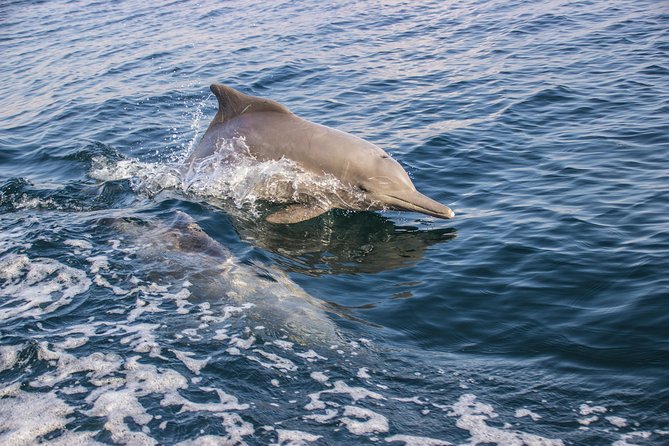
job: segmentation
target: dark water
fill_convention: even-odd
[[[0,444],[17,444],[441,444],[669,444],[669,8],[664,1],[499,2],[199,2],[3,2],[0,11]],[[300,116],[356,134],[386,149],[409,171],[418,189],[454,208],[456,220],[443,221],[415,214],[333,211],[317,219],[289,227],[266,224],[248,186],[274,166],[246,167],[205,179],[188,192],[175,168],[199,139],[216,109],[207,85],[215,81],[283,103]]]

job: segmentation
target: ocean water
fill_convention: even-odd
[[[669,445],[669,7],[665,1],[524,1],[306,2],[98,2],[92,1],[2,2],[0,14],[0,444],[217,444],[341,444]],[[269,224],[262,219],[273,205],[257,199],[254,186],[276,180],[299,181],[282,162],[214,167],[208,174],[186,179],[178,170],[214,116],[217,102],[207,87],[221,81],[246,93],[275,99],[302,117],[355,134],[384,148],[407,169],[419,191],[452,207],[457,218],[447,221],[412,213],[332,211],[316,219],[291,226]]]

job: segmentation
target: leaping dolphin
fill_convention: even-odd
[[[417,212],[441,218],[452,218],[455,214],[450,208],[418,192],[404,169],[381,148],[356,136],[300,118],[291,112],[284,106],[272,100],[250,96],[222,84],[212,84],[210,88],[218,100],[219,109],[200,142],[186,162],[192,168],[196,162],[213,154],[220,148],[221,142],[241,138],[248,149],[250,155],[261,161],[289,159],[306,172],[319,176],[337,178],[342,187],[327,186],[316,193],[307,189],[292,195],[299,198],[287,207],[268,216],[267,221],[274,223],[295,223],[313,218],[333,208],[356,210],[384,210],[388,209]]]

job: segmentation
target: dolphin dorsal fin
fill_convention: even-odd
[[[286,107],[270,99],[260,98],[244,94],[232,88],[222,84],[213,84],[209,87],[218,99],[219,109],[214,121],[217,122],[224,122],[234,117],[245,113],[256,112],[275,112],[288,114],[292,114]]]

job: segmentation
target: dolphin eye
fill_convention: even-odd
[[[382,159],[386,159],[390,157],[387,155],[382,155],[381,157]]]

